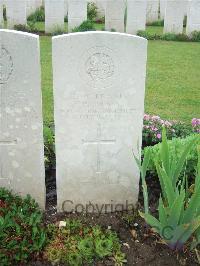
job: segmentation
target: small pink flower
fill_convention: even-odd
[[[147,121],[151,118],[150,117],[148,114],[144,114],[144,118],[143,119]]]
[[[160,118],[159,116],[158,116],[152,116],[152,120],[156,121],[161,119]]]
[[[198,119],[194,118],[192,120],[192,125],[193,127],[196,126],[197,122],[197,120]]]
[[[169,121],[165,121],[164,123],[167,127],[171,127],[172,125]]]
[[[159,133],[155,136],[159,139],[161,139],[161,137],[162,137],[160,133]]]

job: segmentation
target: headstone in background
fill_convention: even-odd
[[[160,19],[163,20],[164,20],[165,14],[165,12],[167,0],[160,0]]]
[[[21,32],[5,30],[0,30],[0,121],[0,186],[10,189],[23,196],[30,194],[39,204],[41,208],[45,209],[45,181],[44,158],[43,129],[41,94],[40,64],[39,51],[39,37],[35,35]]]
[[[189,35],[194,31],[200,31],[200,0],[193,0],[189,2],[188,12],[187,21],[186,33]]]
[[[190,0],[181,0],[183,4],[184,12],[184,16],[187,16],[189,4]]]
[[[36,6],[36,0],[27,0],[27,2],[26,9],[27,7],[26,13],[27,17],[33,13],[34,13],[37,7]]]
[[[68,0],[64,0],[64,17],[68,16]]]
[[[54,0],[45,0],[45,31],[46,33],[53,32],[61,30],[64,30],[64,0],[58,0],[60,1]]]
[[[68,0],[68,32],[71,32],[74,28],[80,26],[86,19],[87,21],[87,0]]]
[[[127,0],[127,19],[126,28],[126,32],[130,34],[134,34],[136,35],[139,30],[145,30],[146,24],[146,4],[147,4],[146,0]]]
[[[108,0],[107,2],[106,0],[105,11],[105,30],[111,31],[124,32],[125,30],[124,23],[125,25],[125,3],[127,3],[123,0]]]
[[[140,37],[123,34],[106,32],[89,32],[65,35],[53,38],[53,62],[55,129],[56,146],[57,194],[58,211],[62,211],[62,204],[68,212],[78,204],[85,205],[91,203],[97,205],[105,211],[105,204],[112,204],[114,208],[122,203],[125,209],[127,203],[134,204],[138,201],[139,181],[140,174],[133,157],[133,152],[139,157],[141,148],[143,119],[147,50],[147,41]],[[111,211],[111,206],[107,210]]]
[[[7,22],[7,26],[9,29],[13,29],[15,25],[26,25],[27,21],[26,20],[26,0],[8,0],[5,2],[6,8]]]
[[[97,10],[97,17],[100,18],[106,17],[105,16],[105,10],[106,0],[93,0],[95,1],[91,1],[95,3],[98,9]]]
[[[159,13],[159,0],[147,0],[147,11],[146,13],[147,23],[151,23],[158,20],[159,16],[158,17]]]
[[[184,12],[184,6],[183,1],[177,0],[171,1],[173,0],[167,0],[164,23],[164,33],[173,33],[178,34],[183,32],[183,28]]]

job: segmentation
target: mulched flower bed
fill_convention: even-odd
[[[76,218],[91,225],[100,225],[106,228],[110,228],[117,232],[123,246],[122,251],[126,253],[127,265],[174,265],[199,265],[195,251],[190,251],[187,249],[181,252],[176,252],[171,250],[159,239],[157,235],[152,232],[149,226],[147,226],[143,219],[139,216],[137,211],[129,213],[124,213],[100,214],[102,215],[94,214],[57,214],[55,206],[56,204],[56,195],[55,191],[56,187],[55,178],[55,169],[48,172],[46,183],[47,187],[47,210],[45,214],[45,222],[48,223],[60,221],[66,218]],[[152,212],[156,212],[156,203],[158,199],[160,191],[158,180],[150,175],[147,179],[147,183],[149,188],[150,208]],[[31,265],[46,266],[51,264],[41,259],[28,264]],[[103,261],[94,263],[93,265],[114,265],[113,261],[107,259]],[[138,208],[142,209],[143,204],[141,186],[140,191]]]

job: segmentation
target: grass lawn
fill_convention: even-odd
[[[163,34],[163,31],[164,27],[160,26],[147,26],[146,29],[147,32],[152,35],[155,34],[159,34],[159,35]],[[184,34],[186,32],[186,28],[184,26],[183,31]]]
[[[149,41],[148,50],[147,80],[145,106],[145,111],[149,113],[159,115],[164,118],[169,119],[174,119],[184,121],[190,123],[190,120],[194,117],[200,117],[200,77],[199,73],[200,69],[200,43],[169,42],[163,41]],[[43,109],[45,122],[53,121],[53,104],[52,81],[51,49],[51,37],[40,37],[41,43],[42,82],[43,98]],[[163,28],[161,27],[152,27],[155,28]]]
[[[37,30],[41,31],[45,31],[45,26],[44,22],[36,22],[35,27]],[[104,28],[104,24],[99,24],[95,23],[95,26],[96,30],[102,30]],[[68,28],[67,24],[65,21],[64,27],[64,31],[68,32],[67,31],[67,27]]]

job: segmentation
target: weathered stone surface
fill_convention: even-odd
[[[53,39],[54,100],[57,173],[57,188],[58,210],[62,211],[62,205],[65,200],[64,209],[70,211],[78,204],[96,204],[105,211],[105,204],[113,204],[113,209],[120,204],[126,205],[126,201],[135,204],[138,198],[139,172],[133,157],[133,153],[137,154],[141,147],[144,104],[147,46],[147,41],[142,38],[125,34],[102,32],[88,32],[86,33],[78,33],[55,37]],[[74,203],[67,202],[68,199]]]
[[[104,17],[105,16],[105,12],[106,0],[93,0],[95,1],[91,1],[94,2],[96,4],[97,8],[97,17],[100,18]]]
[[[186,31],[189,36],[193,31],[200,31],[200,0],[193,0],[189,2],[188,12],[187,23]]]
[[[125,28],[124,26],[125,8],[125,0],[110,0],[106,2],[105,9],[105,29],[109,31],[113,30],[119,32],[124,32]]]
[[[165,12],[167,0],[160,0],[160,19],[164,19],[165,15]]]
[[[52,32],[58,30],[64,30],[64,0],[58,0],[60,1],[54,0],[45,0],[45,32]]]
[[[146,24],[146,14],[147,4],[146,0],[127,0],[127,17],[126,32],[132,34],[138,34],[136,33],[140,30],[145,30]]]
[[[39,42],[39,37],[31,34],[5,30],[0,30],[0,121],[0,186],[8,188],[22,195],[30,194],[40,204],[41,208],[45,208],[45,184],[44,161],[43,129],[42,122],[41,88],[40,77]]]
[[[147,14],[146,12],[147,19],[147,23],[150,23],[158,20],[159,3],[159,0],[147,0]]]
[[[87,20],[87,0],[69,0],[68,3],[68,32],[70,32],[76,27],[80,26],[83,22],[83,21]]]
[[[20,25],[25,25],[27,21],[26,20],[26,0],[8,0],[5,2],[6,6],[7,24],[8,28],[11,29],[16,25],[22,24]]]
[[[177,33],[175,34],[181,33],[183,32],[183,28],[184,12],[184,6],[182,1],[178,0],[168,0],[166,6],[165,16],[164,23],[164,33],[168,33],[166,32],[173,33]]]

